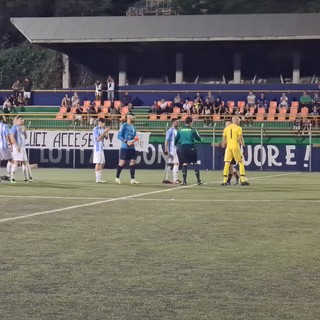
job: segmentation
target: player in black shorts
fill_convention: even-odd
[[[198,185],[202,185],[203,181],[200,179],[200,175],[198,162],[197,155],[197,150],[195,146],[195,142],[201,142],[201,138],[197,130],[192,127],[192,117],[187,117],[185,121],[185,126],[179,129],[175,138],[175,143],[177,146],[177,152],[180,164],[182,164],[182,174],[183,178],[182,185],[187,185],[187,180],[186,182],[188,164],[193,164],[197,180]]]

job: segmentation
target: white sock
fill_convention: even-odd
[[[10,178],[13,179],[14,179],[16,170],[17,170],[17,165],[13,164],[12,163]]]
[[[29,178],[33,177],[32,176],[30,164],[28,163],[26,166]]]
[[[173,181],[177,181],[178,180],[179,166],[180,165],[174,165],[173,168]]]
[[[169,176],[171,172],[171,167],[172,166],[168,165],[166,167],[166,176],[165,180],[169,180]]]
[[[25,164],[22,164],[21,169],[22,167],[22,171],[24,175],[25,179],[29,179],[28,172],[27,168]]]
[[[11,176],[12,166],[13,165],[12,162],[8,161],[7,164],[7,176],[10,177]]]
[[[96,179],[96,181],[100,181],[101,179],[100,171],[95,171]]]
[[[99,173],[100,171],[100,180],[102,180],[102,172],[104,171],[100,170]]]

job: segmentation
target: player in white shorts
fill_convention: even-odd
[[[0,178],[0,182],[2,178],[4,180],[9,180],[9,178],[11,174],[12,160],[12,156],[10,148],[11,148],[11,144],[9,136],[10,136],[10,131],[6,123],[6,120],[4,116],[0,116],[0,165],[3,160],[7,160],[7,176],[4,176]]]
[[[168,130],[166,134],[165,145],[165,155],[167,155],[168,156],[166,164],[165,173],[165,178],[162,183],[170,183],[179,184],[182,182],[178,180],[179,168],[179,161],[175,144],[175,138],[177,134],[178,120],[177,118],[172,118],[171,121],[172,125],[170,129]],[[172,171],[173,181],[172,183],[169,179],[169,176]]]
[[[105,119],[103,118],[99,118],[98,120],[98,124],[93,130],[94,145],[93,162],[95,165],[95,169],[96,183],[104,183],[107,181],[102,180],[102,171],[105,164],[104,145],[104,140],[109,138],[108,137],[108,133],[110,129],[111,128],[105,128]]]
[[[30,166],[28,160],[25,146],[25,142],[27,135],[26,129],[24,126],[24,120],[22,116],[16,116],[14,119],[14,124],[11,129],[11,133],[10,138],[12,142],[13,148],[12,155],[13,159],[13,163],[11,173],[11,182],[14,183],[16,182],[15,175],[17,168],[21,165],[22,170],[24,174],[25,179],[23,180],[26,182],[31,182],[32,180]]]

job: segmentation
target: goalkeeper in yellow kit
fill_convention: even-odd
[[[244,140],[242,134],[242,129],[239,125],[240,121],[239,117],[233,115],[232,119],[232,123],[224,129],[223,134],[222,147],[226,147],[224,160],[225,162],[223,173],[224,176],[222,186],[228,185],[227,183],[230,165],[230,162],[234,159],[239,163],[240,179],[240,185],[250,185],[246,180],[245,175],[245,170],[243,162],[243,158],[240,147],[245,147]]]

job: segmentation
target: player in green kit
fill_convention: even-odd
[[[188,163],[193,164],[197,180],[198,185],[202,185],[203,181],[200,178],[200,174],[198,161],[197,156],[197,150],[195,146],[195,142],[201,142],[202,140],[197,130],[192,127],[192,117],[187,117],[185,121],[185,126],[179,129],[175,138],[175,143],[177,146],[177,151],[180,164],[182,164],[182,174],[183,178],[182,185],[187,185],[187,173]]]

